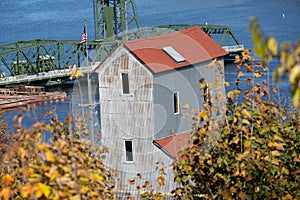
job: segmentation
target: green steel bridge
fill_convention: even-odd
[[[230,53],[236,53],[240,52],[245,48],[240,43],[228,26],[205,25],[194,24],[188,25],[165,25],[147,28],[141,28],[138,21],[134,0],[94,0],[95,37],[98,40],[90,40],[84,44],[80,44],[80,41],[72,40],[44,40],[40,39],[25,41],[19,41],[0,46],[0,87],[4,87],[13,84],[42,84],[49,85],[62,83],[70,79],[74,67],[85,73],[92,69],[107,56],[123,41],[153,36],[183,29],[194,26],[198,26]]]

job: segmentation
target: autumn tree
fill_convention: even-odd
[[[8,200],[9,199],[107,199],[114,199],[113,188],[114,184],[111,173],[106,170],[104,165],[99,156],[102,153],[103,149],[99,151],[92,147],[90,141],[87,136],[88,132],[82,120],[76,120],[71,117],[66,118],[63,122],[59,121],[54,115],[50,123],[46,124],[39,122],[33,125],[30,129],[26,129],[19,124],[15,124],[15,137],[18,136],[17,140],[7,144],[11,148],[1,155],[2,161],[0,164],[0,199]],[[43,140],[45,133],[53,137],[50,141]],[[17,120],[21,122],[23,116],[19,116]]]
[[[192,144],[183,150],[174,164],[175,181],[181,186],[174,191],[174,195],[181,199],[258,199],[300,199],[300,119],[299,106],[292,110],[288,110],[281,105],[271,100],[271,95],[276,95],[276,88],[270,88],[266,76],[268,72],[270,63],[274,57],[278,57],[281,62],[275,73],[275,79],[289,75],[294,105],[298,106],[300,89],[299,80],[300,76],[299,69],[299,41],[293,48],[285,42],[278,51],[278,43],[273,36],[265,39],[255,19],[250,24],[256,54],[262,59],[257,63],[246,49],[241,56],[236,57],[237,71],[238,76],[236,82],[237,88],[227,93],[228,105],[224,119],[217,123],[211,119],[205,120],[202,113],[210,113],[212,109],[206,105],[206,109],[194,114],[193,118],[199,123],[192,135]],[[246,92],[240,89],[240,84],[245,84]]]

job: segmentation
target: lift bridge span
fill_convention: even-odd
[[[117,33],[111,33],[119,35],[110,39],[89,40],[85,45],[80,44],[80,41],[64,40],[43,40],[41,39],[25,41],[20,41],[0,46],[0,87],[5,87],[14,84],[29,84],[27,85],[41,84],[46,85],[59,84],[69,80],[74,66],[83,73],[86,73],[94,67],[113,51],[122,41],[127,40],[153,36],[183,29],[194,26],[198,26],[206,33],[213,38],[226,50],[230,53],[235,53],[240,52],[245,48],[239,42],[229,27],[225,26],[203,25],[165,25],[142,29],[143,28],[137,28],[132,31],[127,31],[126,35]]]

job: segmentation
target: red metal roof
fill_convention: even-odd
[[[125,46],[137,57],[145,64],[155,73],[157,73],[173,69],[179,68],[220,57],[226,55],[227,53],[224,49],[198,27],[194,27],[190,28],[166,34],[142,39],[135,40],[131,40],[124,43]],[[162,50],[162,47],[170,46],[174,48],[177,52],[185,58],[185,61],[178,63]]]
[[[191,134],[192,130],[191,130],[189,131],[188,131],[174,135],[171,136],[166,138],[160,139],[154,141],[156,144],[170,155],[175,158],[177,158],[177,153],[184,149],[182,148],[190,144],[191,138]]]

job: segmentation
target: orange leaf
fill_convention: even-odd
[[[130,180],[128,181],[130,185],[131,185],[135,184],[135,180],[133,179],[134,180]]]
[[[157,178],[157,182],[160,186],[164,186],[164,182],[165,178],[162,176],[161,176]]]
[[[146,180],[142,187],[145,188],[149,185],[149,182],[147,181]]]
[[[32,192],[32,187],[29,183],[28,185],[22,186],[21,190],[21,194],[23,198],[28,198],[29,194],[33,193]]]
[[[289,194],[288,193],[285,197],[286,200],[292,200],[293,199],[291,195]]]
[[[184,109],[188,109],[190,107],[189,104],[185,104],[182,108]]]
[[[246,75],[241,72],[239,72],[238,77],[241,77]]]
[[[163,167],[161,170],[160,168],[160,174],[164,174],[165,176],[166,172],[165,174]]]
[[[280,156],[281,154],[279,151],[275,150],[271,152],[272,156]]]
[[[5,200],[9,200],[11,193],[11,192],[9,188],[2,188],[2,190],[0,192],[0,197],[4,199]]]
[[[2,178],[5,185],[8,186],[12,185],[14,181],[14,179],[11,175],[7,174]]]
[[[262,76],[262,73],[258,70],[257,69],[254,73],[255,77],[258,78]]]

